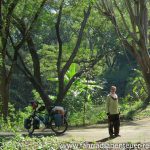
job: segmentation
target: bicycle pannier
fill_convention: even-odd
[[[55,114],[54,117],[55,125],[57,126],[61,126],[63,123],[63,115],[59,114]]]
[[[31,119],[28,118],[24,120],[24,128],[29,129],[31,128]]]

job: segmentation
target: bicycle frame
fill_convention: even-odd
[[[44,113],[42,114],[46,115],[44,117],[40,115],[42,113],[36,110],[34,110],[33,114],[29,117],[36,118],[46,126],[48,126],[48,124],[50,120],[52,117],[52,115]]]

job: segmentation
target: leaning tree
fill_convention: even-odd
[[[126,49],[128,49],[134,57],[139,65],[143,74],[144,79],[146,83],[147,87],[148,98],[146,100],[148,103],[150,100],[150,21],[149,17],[150,13],[150,2],[147,0],[101,0],[97,0],[96,4],[97,10],[98,8],[99,13],[105,16],[111,21],[114,26],[115,30]],[[123,34],[122,29],[126,30]]]

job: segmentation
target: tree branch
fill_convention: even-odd
[[[29,50],[32,58],[33,63],[34,75],[34,76],[37,80],[37,81],[41,83],[40,68],[40,64],[38,55],[36,50],[35,45],[32,38],[31,33],[32,32],[29,32],[27,37],[26,40],[28,47]],[[14,19],[13,23],[20,31],[22,35],[23,36],[24,36],[27,29],[26,25],[25,25],[24,21],[15,16],[14,15]]]
[[[131,32],[127,24],[124,16],[116,1],[117,0],[114,0],[114,3],[120,15],[125,27],[129,34],[135,41],[138,45],[139,44],[138,39],[136,35],[136,34],[131,33]],[[135,27],[137,26],[133,25],[133,29],[137,28]],[[133,32],[136,33],[136,32],[137,31]]]
[[[8,9],[8,12],[5,19],[6,19],[5,22],[6,24],[4,30],[5,31],[3,37],[2,35],[3,47],[2,54],[4,60],[5,58],[6,52],[6,48],[8,40],[9,33],[10,23],[11,21],[10,20],[12,16],[12,14],[19,0],[14,0],[10,5]],[[2,23],[2,29],[3,27],[4,20]],[[2,2],[1,3],[2,5]]]
[[[69,81],[65,87],[64,92],[64,98],[65,96],[72,85],[75,80],[80,77],[83,73],[87,72],[95,66],[104,56],[105,55],[110,53],[109,50],[108,52],[104,54],[100,54],[94,59],[92,59],[88,65],[88,66],[85,67],[79,70],[78,72],[73,75],[73,76]]]
[[[90,15],[91,7],[92,6],[89,6],[87,12],[84,12],[84,18],[82,24],[81,22],[81,27],[79,33],[77,41],[72,53],[66,64],[64,66],[62,70],[62,74],[64,75],[66,73],[75,57],[76,57],[76,55],[79,49],[83,35],[84,30],[88,19]]]
[[[23,35],[24,35],[21,41],[16,45],[15,44],[13,41],[13,39],[11,37],[9,30],[7,31],[8,33],[9,38],[10,36],[10,40],[15,51],[14,54],[12,64],[9,72],[7,81],[9,81],[11,77],[11,76],[15,63],[17,60],[18,53],[20,49],[29,35],[30,34],[30,30],[31,30],[33,25],[37,19],[41,10],[44,5],[46,1],[47,0],[43,0],[43,1],[40,6],[40,7],[37,11],[34,17],[28,30],[24,29],[27,31],[25,33],[22,28],[21,30],[19,27],[20,31],[22,31]],[[22,27],[25,27],[23,25],[22,23]]]
[[[57,38],[59,46],[59,50],[57,62],[57,68],[58,76],[60,76],[61,69],[61,65],[62,51],[62,42],[60,34],[60,25],[62,13],[63,6],[64,0],[62,0],[60,7],[58,16],[56,25],[55,26]]]
[[[49,109],[49,108],[52,104],[52,102],[50,98],[49,99],[48,95],[44,90],[42,86],[34,77],[31,73],[30,71],[26,66],[20,54],[18,52],[18,56],[22,66],[21,68],[20,64],[16,64],[18,68],[28,79],[32,84],[34,87],[36,89],[43,100],[47,109],[48,111]],[[10,60],[13,61],[13,59],[12,59],[10,54],[7,52],[7,55]]]
[[[2,0],[0,0],[0,30],[1,30],[3,26],[2,23],[3,25],[2,14]]]
[[[103,7],[99,5],[101,4],[97,3],[96,4],[98,9],[100,9],[100,11],[99,12],[103,14],[105,16],[111,21],[114,26],[115,30],[117,34],[120,39],[120,40],[123,44],[124,45],[128,48],[130,49],[130,51],[133,55],[134,56],[137,58],[139,55],[138,51],[129,43],[127,39],[125,39],[123,35],[122,35],[118,25],[117,22],[116,18],[114,14],[114,10],[111,11],[113,12],[109,12],[109,11],[105,9],[103,11]]]
[[[22,46],[28,36],[28,35],[31,31],[33,27],[33,26],[37,19],[40,14],[41,11],[44,5],[47,0],[43,0],[39,8],[35,14],[31,23],[29,27],[26,31],[25,34],[20,42],[15,46],[17,48],[14,48],[19,50]]]

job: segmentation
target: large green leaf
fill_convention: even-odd
[[[66,83],[74,76],[77,71],[78,65],[76,63],[72,63],[70,67],[65,76],[65,83]]]

